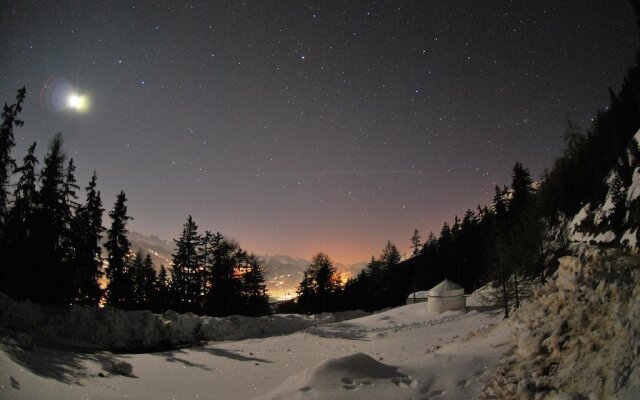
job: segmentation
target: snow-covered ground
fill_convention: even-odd
[[[471,296],[469,312],[448,312],[438,315],[426,314],[426,303],[412,304],[357,319],[314,326],[289,335],[220,342],[209,342],[205,345],[154,353],[132,354],[90,353],[46,348],[37,345],[29,350],[29,339],[13,340],[5,339],[0,352],[0,399],[232,399],[306,399],[459,399],[476,398],[482,386],[480,382],[496,364],[498,359],[507,348],[512,329],[509,324],[499,323],[501,317],[485,312]],[[123,361],[133,366],[132,377],[109,373],[116,361]]]

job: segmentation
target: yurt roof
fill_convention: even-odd
[[[464,291],[463,287],[452,281],[446,279],[428,291],[430,297],[443,297],[460,296],[464,295]]]
[[[415,298],[420,299],[428,298],[429,292],[430,291],[417,291],[419,292],[415,292]],[[410,297],[411,299],[414,297],[414,293],[412,293],[407,296],[408,300]]]

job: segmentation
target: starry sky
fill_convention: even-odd
[[[617,90],[639,44],[632,9],[626,0],[508,1],[272,1],[104,1],[6,2],[0,12],[0,101],[12,102],[19,87],[27,86],[27,99],[22,116],[26,125],[16,131],[14,158],[21,160],[29,144],[37,140],[40,158],[55,132],[63,132],[67,154],[75,159],[79,181],[84,187],[95,169],[106,208],[111,208],[120,189],[127,193],[132,230],[169,239],[177,237],[189,213],[202,229],[218,230],[238,240],[243,247],[259,254],[283,254],[308,258],[316,251],[325,251],[337,262],[357,262],[378,254],[389,238],[407,253],[414,227],[425,236],[468,209],[490,202],[495,185],[509,184],[511,165],[520,160],[537,179],[561,152],[567,116],[586,128],[597,111],[608,104],[608,87]],[[68,107],[64,101],[73,92],[87,100],[85,112]]]

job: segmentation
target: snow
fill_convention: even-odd
[[[634,139],[637,145],[640,145],[640,130],[638,130],[634,136]]]
[[[617,173],[613,170],[609,175],[606,181],[607,185],[609,188],[607,195],[603,204],[595,210],[594,215],[594,224],[599,225],[612,215],[615,209],[614,194],[613,190],[614,186],[614,182],[619,179]]]
[[[588,203],[575,215],[569,223],[567,229],[568,238],[572,242],[581,242],[588,243],[592,242],[601,243],[612,243],[616,238],[615,232],[610,231],[602,232],[596,235],[582,232],[579,229],[580,224],[586,219],[590,211],[590,207]],[[609,194],[605,205],[595,210],[595,218],[604,218],[610,214],[613,203],[610,198]]]
[[[124,311],[113,308],[96,309],[91,307],[71,306],[65,313],[53,312],[51,308],[24,301],[20,302],[11,300],[0,292],[0,327],[28,333],[37,339],[42,338],[56,343],[91,349],[106,349],[120,351],[142,351],[213,340],[232,340],[288,334],[315,325],[359,317],[368,313],[357,311],[312,316],[281,314],[257,318],[241,316],[232,316],[224,318],[208,317],[201,317],[191,313],[181,314],[171,311],[161,314],[154,314],[148,311]]]
[[[598,234],[592,239],[597,243],[609,243],[615,240],[616,236],[614,232],[610,231],[606,231]]]
[[[416,299],[427,299],[428,297],[429,291],[417,291],[417,292],[409,294],[407,297],[408,300],[414,298],[414,294]]]
[[[633,249],[637,247],[637,229],[628,229],[623,235],[620,241],[620,243],[626,246],[631,249]]]
[[[568,233],[570,240],[575,241],[582,241],[581,239],[584,235],[578,231],[578,227],[587,217],[589,213],[590,209],[589,204],[586,204],[571,220],[568,225]]]
[[[635,168],[632,178],[632,182],[627,190],[627,202],[628,204],[634,200],[636,200],[640,195],[640,168]]]
[[[330,317],[294,317],[303,321],[314,320],[316,324],[292,334],[213,342],[191,347],[158,352],[137,354],[113,354],[106,351],[83,352],[66,348],[56,349],[40,345],[39,338],[31,350],[22,349],[17,342],[6,337],[0,346],[0,399],[76,399],[97,398],[172,399],[176,398],[267,399],[309,398],[334,399],[430,398],[440,395],[444,398],[475,398],[482,385],[481,381],[506,349],[511,330],[509,324],[498,324],[501,318],[477,305],[479,300],[470,295],[470,311],[447,312],[437,315],[427,314],[425,303],[413,304],[346,321],[322,324],[317,323]],[[195,316],[180,324],[187,333],[196,326],[198,331],[210,329]],[[117,375],[110,372],[118,361],[132,366],[130,376]],[[211,324],[233,325],[223,319],[211,319]],[[284,323],[293,316],[286,316],[278,320]],[[234,316],[231,321],[242,321]],[[257,325],[265,324],[255,319]]]
[[[434,297],[460,296],[464,295],[464,289],[459,285],[452,281],[446,279],[440,283],[429,290],[429,296]]]
[[[640,258],[628,255],[613,255],[593,257],[592,253],[584,259],[568,256],[560,258],[557,282],[550,282],[535,301],[522,308],[517,315],[518,322],[510,348],[498,364],[480,398],[567,399],[638,399],[640,392],[640,272],[638,268]]]
[[[173,332],[206,337],[208,330],[228,338],[258,334],[247,339],[204,342],[195,346],[155,352],[115,354],[102,350],[89,352],[43,342],[36,323],[44,323],[44,332],[62,332],[35,305],[0,299],[0,312],[13,311],[36,312],[31,316],[11,315],[29,327],[35,338],[26,333],[16,334],[3,316],[0,334],[0,399],[191,399],[202,398],[274,400],[281,399],[433,399],[502,398],[545,399],[608,398],[620,400],[636,399],[640,390],[640,288],[640,256],[618,255],[614,261],[598,258],[596,250],[583,253],[586,260],[569,256],[561,258],[556,281],[548,282],[535,300],[516,311],[513,318],[505,321],[482,304],[484,288],[467,297],[468,311],[450,311],[440,314],[429,314],[423,302],[339,322],[323,323],[338,318],[334,315],[273,317],[252,320],[256,328],[249,330],[249,323],[238,317],[211,319],[173,314],[151,317],[147,313],[117,314],[124,325],[113,332],[120,332],[125,327],[156,326],[149,319],[179,326]],[[287,326],[289,321],[304,321],[299,331],[285,335],[277,328],[276,320]],[[92,315],[76,310],[77,329],[83,331],[81,316]],[[71,317],[55,317],[56,321],[67,321]]]

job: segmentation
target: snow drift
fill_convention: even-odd
[[[640,274],[637,258],[628,256],[606,257],[593,253],[585,259],[568,256],[561,258],[557,279],[545,287],[537,300],[521,309],[516,315],[519,325],[512,342],[512,347],[499,363],[495,373],[488,383],[481,398],[520,399],[600,399],[604,398],[633,399],[640,393]]]
[[[235,340],[288,334],[315,325],[345,320],[362,316],[368,314],[360,311],[309,316],[299,315],[275,315],[258,318],[241,316],[217,317],[198,316],[190,313],[184,314],[168,311],[163,314],[155,314],[149,311],[125,311],[110,307],[98,309],[92,307],[74,306],[65,307],[45,306],[26,301],[15,301],[0,292],[0,327],[18,333],[30,334],[37,341],[44,341],[90,349],[105,349],[117,351],[147,351],[206,341]]]
[[[286,381],[277,389],[273,393],[263,396],[262,400],[272,399],[307,398],[344,398],[349,392],[362,391],[357,398],[371,398],[382,395],[381,391],[392,393],[389,387],[398,386],[415,387],[418,383],[409,376],[399,373],[396,368],[382,363],[363,353],[355,353],[348,356],[327,360],[299,375],[295,375]]]

